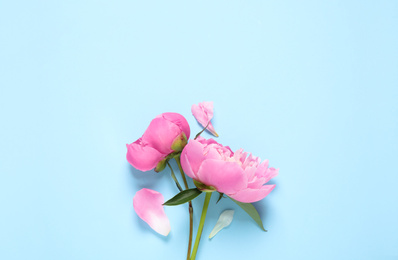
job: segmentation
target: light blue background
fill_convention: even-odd
[[[4,1],[0,1],[0,206],[0,259],[185,259],[188,221],[186,205],[166,209],[173,230],[167,238],[159,236],[137,217],[132,207],[132,197],[142,186],[158,190],[168,199],[177,192],[167,170],[161,174],[140,172],[132,168],[125,159],[125,144],[133,142],[142,135],[152,118],[165,111],[179,112],[187,118],[194,134],[201,129],[189,112],[191,105],[203,101],[214,101],[215,110],[214,125],[220,136],[219,141],[235,150],[241,147],[264,159],[268,158],[271,165],[280,169],[280,175],[271,182],[278,186],[267,198],[256,204],[268,231],[263,233],[246,214],[226,199],[217,205],[212,201],[197,259],[398,259],[398,167],[398,1],[389,1]],[[209,242],[207,238],[221,211],[229,208],[237,209],[233,223]],[[194,201],[196,229],[204,196]]]

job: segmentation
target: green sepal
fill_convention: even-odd
[[[217,204],[223,197],[224,193],[219,193],[219,197],[216,203]]]
[[[243,203],[230,198],[233,201],[245,211],[258,225],[263,231],[267,232],[264,227],[260,216],[258,212],[254,206],[250,203]]]
[[[198,189],[205,192],[212,192],[216,191],[216,188],[212,186],[208,186],[200,182],[195,180],[194,178],[193,181],[195,185],[197,188]]]
[[[174,158],[175,157],[180,156],[181,152],[182,151],[175,151],[177,152],[173,152],[167,155],[163,160],[158,163],[154,170],[156,171],[154,172],[160,172],[164,170],[167,165],[168,161]]]
[[[166,159],[170,160],[176,157],[177,156],[178,156],[182,153],[180,152],[173,152],[169,154],[166,158]]]
[[[164,159],[158,163],[154,170],[156,171],[154,172],[160,172],[164,170],[167,164],[168,160],[168,158],[166,158]]]
[[[183,131],[181,134],[176,137],[171,146],[171,149],[174,151],[178,152],[182,151],[185,146],[187,145],[188,141],[186,136]]]
[[[198,196],[203,192],[199,190],[196,188],[192,188],[194,189],[189,189],[182,191],[176,195],[172,198],[167,201],[162,205],[166,206],[174,206],[183,204],[190,201]]]

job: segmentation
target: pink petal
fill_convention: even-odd
[[[278,172],[279,170],[272,167],[268,169],[267,170],[264,176],[264,179],[265,177],[264,183],[266,183],[271,179],[277,176],[278,174]]]
[[[204,154],[207,156],[209,156],[210,150],[218,150],[225,155],[230,157],[233,156],[234,156],[234,154],[230,148],[229,146],[224,146],[220,144],[212,138],[206,139],[201,136],[200,136],[195,140],[197,141],[202,144],[203,144],[204,149]]]
[[[209,102],[202,102],[197,105],[196,104],[192,105],[191,110],[191,111],[193,115],[200,124],[204,127],[206,127],[209,122],[207,129],[208,130],[215,136],[218,137],[218,135],[215,130],[211,122],[210,121],[213,117],[213,102],[211,101]]]
[[[181,165],[185,173],[190,177],[196,179],[198,179],[197,174],[198,171],[200,166],[205,158],[204,154],[203,153],[203,145],[197,141],[195,140],[190,140],[188,144],[186,145],[181,154]]]
[[[168,235],[171,229],[169,220],[166,215],[164,209],[162,205],[164,202],[164,198],[162,194],[156,191],[144,188],[135,194],[133,201],[133,205],[134,209],[139,217],[144,221],[153,229],[158,233],[164,236]]]
[[[265,183],[265,178],[259,178],[256,176],[250,181],[249,182],[247,187],[253,189],[258,189],[262,187],[266,182]]]
[[[196,140],[197,141],[201,143],[202,144],[210,145],[211,144],[219,144],[218,142],[211,138],[207,139],[203,138],[202,136],[198,136]]]
[[[205,155],[206,157],[206,159],[213,159],[222,160],[222,156],[221,155],[218,151],[219,150],[212,148],[214,149],[209,149],[207,154]]]
[[[163,113],[161,116],[165,119],[175,124],[179,127],[182,132],[184,132],[188,140],[190,136],[190,128],[188,123],[186,119],[181,114],[168,112],[169,113]]]
[[[275,184],[271,185],[266,185],[262,186],[260,189],[255,189],[247,188],[240,191],[234,194],[228,194],[228,196],[238,201],[245,203],[250,203],[258,201],[264,198],[275,188]]]
[[[252,180],[256,177],[255,173],[257,169],[257,167],[253,166],[248,166],[250,167],[246,167],[244,171],[245,171],[246,177],[247,175],[248,181],[249,183],[253,181]]]
[[[235,193],[243,188],[247,187],[247,178],[242,169],[236,162],[229,162],[218,160],[208,159],[204,160],[197,174],[199,181],[207,185],[215,187],[218,191],[226,194]]]
[[[259,177],[263,177],[265,174],[268,168],[269,160],[267,159],[263,161],[258,167],[255,173],[255,175]]]
[[[237,162],[238,160],[243,164],[245,160],[248,153],[247,152],[243,152],[243,149],[241,148],[237,150],[233,155],[233,156]]]
[[[190,177],[194,179],[197,179],[196,175],[193,171],[187,156],[185,150],[187,146],[186,146],[182,152],[180,158],[180,160],[181,166],[185,174]]]
[[[126,157],[128,162],[134,167],[139,170],[143,171],[147,171],[151,170],[156,167],[156,165],[166,156],[155,149],[149,146],[144,145],[141,138],[132,143],[127,145],[127,153]]]
[[[220,145],[224,147],[228,150],[233,154],[233,153],[229,146],[224,146],[222,145],[212,138],[206,139],[201,136],[198,136],[198,138],[196,140],[203,144],[209,144],[207,145],[214,144]]]
[[[171,146],[176,137],[181,133],[180,128],[175,124],[167,120],[162,117],[158,117],[153,119],[145,132],[142,137],[142,142],[150,144],[151,148],[152,147],[164,154],[168,154],[172,152]]]
[[[251,152],[249,155],[245,160],[242,165],[242,166],[244,169],[250,165],[251,163],[255,162],[254,156],[252,156]]]

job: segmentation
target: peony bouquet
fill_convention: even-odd
[[[268,160],[262,161],[258,158],[240,149],[234,152],[230,148],[219,143],[213,139],[206,139],[200,136],[206,130],[218,138],[218,136],[211,122],[213,115],[213,102],[203,102],[192,106],[192,113],[196,119],[204,128],[194,138],[190,139],[190,128],[186,119],[178,113],[164,113],[153,119],[141,138],[132,143],[127,145],[127,160],[135,168],[142,171],[154,170],[160,172],[169,167],[173,179],[179,191],[176,195],[165,202],[162,194],[156,191],[144,188],[138,191],[133,198],[133,205],[137,215],[159,234],[166,236],[170,233],[170,223],[164,211],[164,206],[174,206],[188,203],[188,211],[190,223],[187,255],[187,260],[195,260],[211,197],[213,193],[218,193],[218,201],[226,196],[247,212],[250,217],[265,231],[260,217],[255,207],[251,204],[264,198],[274,189],[275,185],[266,185],[267,182],[278,174],[278,170],[268,166]],[[191,201],[204,192],[205,198],[195,242],[192,249],[193,229],[193,209]],[[225,210],[221,215],[209,237],[213,237],[218,232],[232,222],[234,210]],[[176,161],[185,186],[180,185],[170,164],[170,160]],[[195,187],[189,188],[186,176],[192,178]]]

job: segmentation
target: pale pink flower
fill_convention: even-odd
[[[153,169],[158,166],[159,162],[161,165],[156,170],[162,165],[161,161],[165,159],[170,153],[181,151],[185,145],[190,136],[190,128],[186,119],[181,115],[177,113],[163,113],[152,120],[142,137],[130,144],[126,145],[128,150],[126,156],[129,163],[134,167],[142,171],[147,171]]]
[[[193,115],[200,124],[205,128],[208,124],[207,130],[211,132],[214,136],[218,137],[218,135],[215,130],[211,122],[210,122],[213,117],[213,103],[212,101],[208,102],[205,101],[200,103],[196,105],[197,104],[192,105],[191,110],[191,111]]]
[[[162,204],[164,203],[164,198],[162,194],[156,191],[144,188],[135,194],[133,201],[133,206],[135,211],[140,218],[144,221],[154,230],[158,233],[164,236],[168,235],[171,229],[169,220],[166,215]]]
[[[196,140],[191,140],[185,147],[181,155],[181,162],[184,172],[193,179],[205,185],[216,189],[218,192],[223,193],[236,200],[241,202],[248,203],[259,201],[265,197],[274,189],[275,185],[263,185],[278,174],[278,170],[274,168],[268,168],[268,159],[261,163],[259,158],[247,153],[240,149],[234,153],[228,146],[224,146],[211,139],[207,140],[199,136]]]

